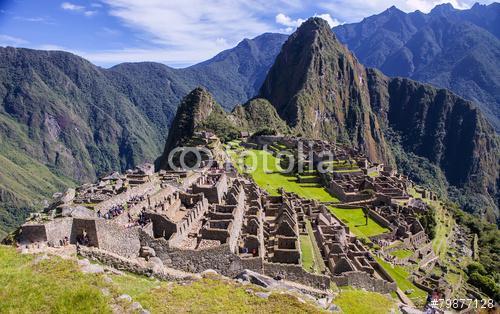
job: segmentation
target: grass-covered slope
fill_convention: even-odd
[[[311,304],[300,302],[296,297],[284,294],[272,293],[268,299],[260,298],[246,290],[260,291],[259,286],[243,286],[232,281],[216,279],[206,279],[182,284],[165,282],[129,274],[118,275],[82,274],[76,261],[43,255],[20,255],[13,247],[0,246],[0,313],[133,313],[132,304],[119,299],[120,295],[127,294],[152,313],[317,313],[321,311]]]
[[[289,133],[290,130],[285,121],[282,120],[271,103],[265,99],[259,98],[253,98],[243,105],[239,105],[234,108],[232,112],[232,115],[237,125],[244,130],[252,132],[257,132],[264,129],[272,129],[279,133]]]
[[[378,235],[389,231],[388,229],[381,226],[375,221],[371,218],[368,218],[368,224],[366,224],[366,220],[362,208],[352,209],[348,209],[338,208],[333,206],[329,206],[329,210],[339,219],[348,225],[351,232],[355,234],[357,237],[367,239],[372,236]]]

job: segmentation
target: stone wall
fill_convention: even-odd
[[[96,224],[95,223],[95,219],[78,219],[74,218],[71,231],[70,242],[73,243],[77,243],[77,238],[83,235],[84,231],[86,232],[90,242],[90,246],[99,247]]]
[[[390,229],[392,231],[393,229],[391,223],[379,214],[373,210],[372,209],[368,209],[367,211],[370,218],[371,218],[376,222],[383,227]]]
[[[46,226],[42,224],[26,224],[21,227],[21,232],[19,236],[19,240],[18,240],[20,244],[24,244],[40,242],[46,242],[47,240]]]
[[[227,177],[225,173],[221,174],[216,183],[212,185],[200,184],[194,184],[192,187],[193,194],[203,193],[205,198],[207,198],[210,203],[216,203],[220,204],[224,196],[228,189]]]
[[[138,186],[132,188],[128,188],[126,191],[119,194],[107,200],[97,204],[94,206],[94,210],[97,212],[98,210],[105,211],[115,206],[122,205],[132,198],[138,196],[151,195],[157,192],[160,188],[160,184],[158,184],[156,177],[152,177],[153,181],[142,184]]]
[[[151,212],[146,212],[146,217],[152,221],[154,238],[158,238],[163,237],[169,239],[177,230],[177,225],[172,222],[165,217],[163,215]]]
[[[372,277],[367,273],[363,272],[355,271],[350,272],[346,272],[339,276],[332,276],[331,279],[338,286],[351,286],[360,289],[364,289],[368,291],[372,291],[382,293],[389,293],[397,290],[397,286],[395,282],[389,282],[385,280]]]
[[[66,237],[71,238],[71,234],[73,221],[73,218],[68,217],[64,218],[56,219],[46,224],[47,236],[47,241],[52,244],[57,245]]]
[[[80,255],[94,261],[97,261],[104,264],[119,270],[125,271],[133,273],[150,277],[152,276],[161,280],[169,281],[184,280],[184,278],[176,277],[172,276],[167,273],[158,271],[153,268],[148,267],[141,264],[137,262],[109,252],[94,248],[90,248],[82,247],[80,250]]]
[[[328,289],[330,286],[330,278],[329,276],[313,274],[306,271],[299,265],[284,264],[263,262],[263,269],[262,273],[268,276],[273,277],[279,276],[284,279],[313,287],[324,290]]]
[[[134,257],[138,256],[140,248],[139,233],[140,227],[133,227],[129,228],[121,226],[109,221],[103,220],[95,220],[99,244],[98,248],[127,257]]]

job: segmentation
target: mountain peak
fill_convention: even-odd
[[[325,35],[331,37],[335,37],[327,21],[321,18],[317,17],[311,17],[301,24],[298,28],[291,36],[298,37],[312,35]]]
[[[394,5],[393,5],[384,11],[386,13],[405,13],[402,11]]]
[[[160,159],[160,168],[165,169],[168,155],[172,149],[179,146],[192,136],[197,128],[208,118],[217,105],[213,97],[207,89],[201,86],[194,89],[183,98],[178,108],[170,129],[165,146],[163,155]]]
[[[312,138],[320,138],[337,141],[364,149],[373,160],[386,161],[385,145],[376,145],[384,139],[372,126],[378,124],[370,111],[367,94],[365,72],[364,68],[348,50],[336,38],[325,20],[318,18],[310,18],[299,27],[289,38],[285,43],[273,66],[269,71],[260,91],[261,97],[266,99],[273,105],[280,116],[284,120],[299,133]]]
[[[431,10],[430,14],[447,14],[455,11],[456,10],[451,3],[445,3],[437,5]]]

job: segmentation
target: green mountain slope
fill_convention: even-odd
[[[498,215],[498,193],[500,149],[499,139],[494,130],[475,105],[447,91],[407,79],[389,78],[376,70],[365,68],[334,36],[324,20],[312,18],[302,24],[296,32],[290,36],[280,52],[261,89],[261,96],[269,100],[276,108],[280,116],[292,127],[308,136],[344,141],[365,151],[371,159],[391,163],[405,158],[395,158],[394,145],[389,145],[386,136],[395,133],[400,139],[399,143],[405,152],[424,158],[432,165],[439,167],[450,185],[464,190],[467,196],[467,208],[483,215],[493,221]],[[418,171],[409,170],[409,176],[420,182],[430,178],[418,178]],[[480,195],[486,202],[478,202]]]
[[[475,4],[470,10],[456,10],[449,4],[437,5],[428,15],[419,11],[407,13],[393,7],[377,15],[369,17],[358,23],[346,24],[335,27],[334,31],[340,41],[347,45],[365,65],[377,68],[389,76],[402,76],[425,82],[448,89],[465,98],[476,102],[491,123],[498,131],[500,126],[500,78],[498,74],[500,47],[500,3],[493,3],[489,5]]]

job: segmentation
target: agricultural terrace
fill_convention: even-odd
[[[292,174],[281,173],[282,169],[279,164],[279,159],[267,151],[252,149],[246,150],[233,142],[227,146],[229,155],[235,163],[238,170],[241,172],[250,174],[258,185],[272,195],[278,195],[278,189],[282,187],[285,191],[295,193],[303,198],[310,199],[314,199],[323,202],[338,202],[338,199],[329,194],[327,190],[319,183],[299,183],[297,177]]]
[[[306,226],[307,234],[303,235],[300,235],[300,241],[302,256],[301,254],[301,259],[303,268],[310,272],[317,273],[321,273],[326,270],[326,266],[324,262],[319,248],[314,237],[314,232],[312,228],[310,220],[306,220]]]
[[[425,302],[426,296],[427,298],[427,293],[414,285],[409,277],[410,277],[409,273],[405,269],[404,267],[395,265],[395,266],[389,263],[378,257],[376,257],[377,262],[381,265],[384,269],[396,282],[399,288],[404,292],[411,292],[406,294],[414,303],[419,304]]]
[[[351,232],[358,237],[367,239],[372,236],[378,235],[384,233],[389,232],[389,229],[381,226],[371,218],[368,218],[368,224],[366,224],[366,219],[363,212],[362,208],[348,209],[340,208],[332,206],[329,206],[329,210],[339,219],[346,224],[347,224]]]
[[[347,289],[342,289],[339,295],[334,302],[341,308],[343,313],[348,314],[368,313],[375,314],[383,314],[392,312],[390,309],[395,307],[395,301],[386,295],[361,290]]]

